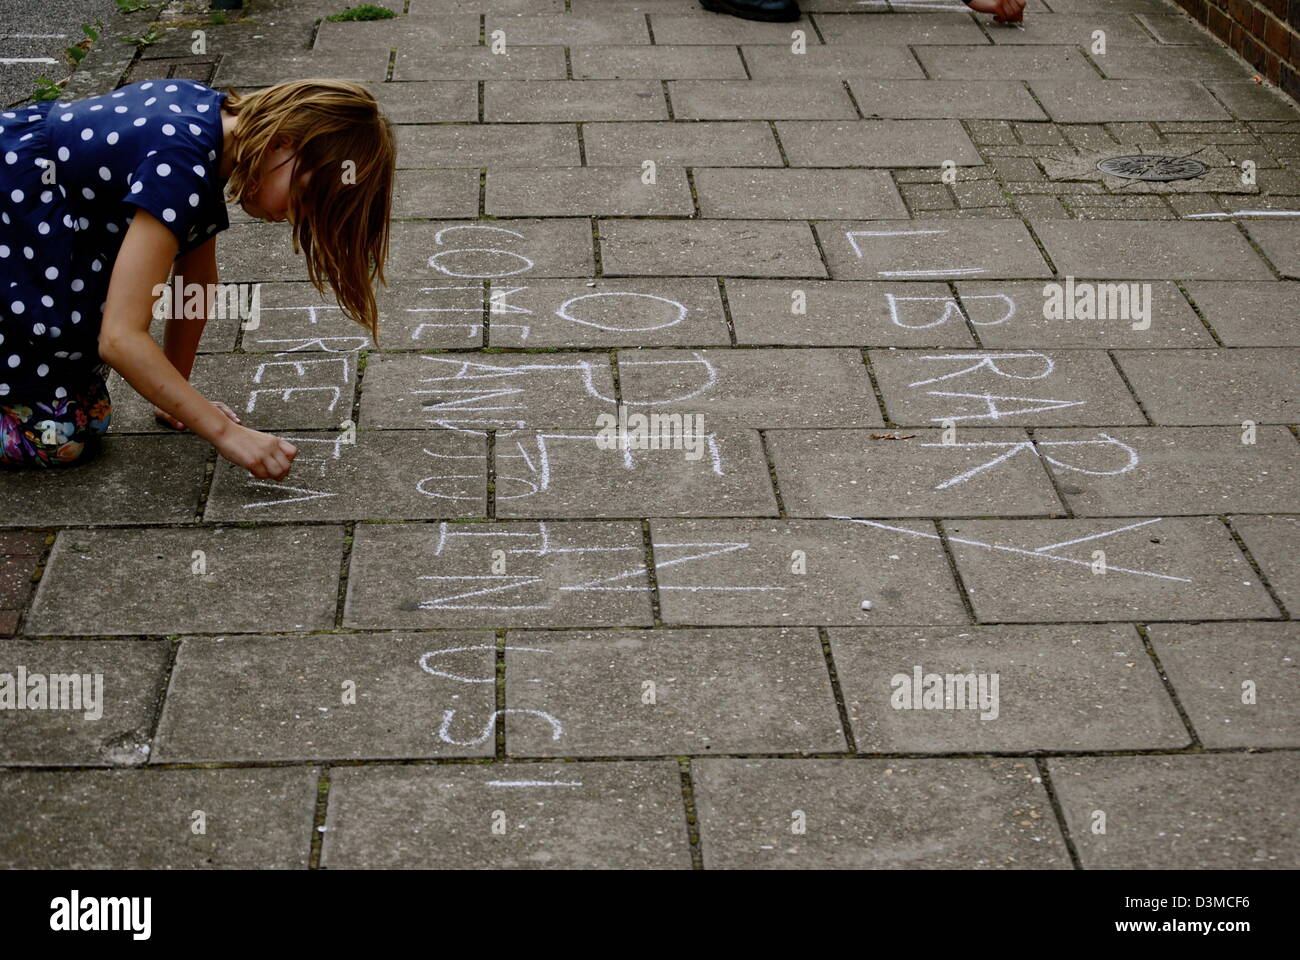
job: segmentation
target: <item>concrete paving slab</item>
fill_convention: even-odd
[[[619,120],[630,121],[667,120],[669,116],[661,84],[651,80],[590,80],[561,83],[541,81],[488,80],[484,84],[483,119],[488,122],[571,122],[593,120]]]
[[[1190,296],[1225,347],[1300,346],[1300,332],[1290,320],[1300,309],[1300,284],[1289,282],[1272,282],[1193,281],[1185,285]]]
[[[394,124],[442,123],[472,123],[478,120],[477,85],[464,79],[453,82],[416,82],[375,84],[374,92],[382,110]]]
[[[774,124],[791,166],[880,167],[941,167],[946,160],[958,166],[980,166],[985,162],[958,120],[871,119],[858,121],[780,121]]]
[[[476,44],[479,39],[479,23],[472,14],[425,15],[419,19],[403,17],[367,22],[334,22],[322,20],[317,30],[313,50],[318,52],[341,53],[363,49],[420,48],[437,45],[456,44]]]
[[[576,632],[544,631],[512,633],[506,655],[506,702],[510,710],[554,712],[562,727],[518,721],[507,732],[507,753],[512,756],[650,756],[761,752],[806,753],[842,751],[846,746],[818,634],[812,629],[739,629]]]
[[[1095,62],[1105,77],[1123,79],[1161,79],[1177,76],[1193,76],[1199,79],[1250,80],[1252,75],[1249,66],[1227,50],[1218,46],[1194,47],[1158,47],[1154,49],[1134,46],[1114,48],[1104,55],[1095,57]]]
[[[697,760],[691,764],[705,869],[1070,869],[1070,858],[1033,763],[1025,760],[926,759],[846,760],[720,759]],[[801,823],[803,832],[794,834],[791,822]]]
[[[1228,280],[1272,280],[1271,271],[1230,223],[1210,223],[1042,220],[1032,225],[1060,275],[1113,281],[1125,279]]]
[[[1171,11],[1167,5],[1161,10],[1137,10],[1137,18],[1148,31],[1162,44],[1211,44],[1215,42],[1214,36],[1200,24],[1192,21],[1182,10]]]
[[[444,282],[511,277],[526,273],[531,277],[591,276],[594,272],[593,243],[589,219],[498,219],[487,223],[421,223],[405,222],[393,224],[391,230],[391,259],[385,273],[396,279],[437,279]]]
[[[944,527],[959,572],[979,622],[1089,621],[1116,620],[1160,621],[1277,618],[1280,614],[1222,523],[1215,517],[1150,519],[953,520]],[[894,532],[908,538],[932,536],[914,524],[900,523]]]
[[[1281,275],[1290,278],[1300,277],[1300,226],[1294,223],[1247,220],[1241,225]]]
[[[1300,757],[1287,753],[1245,754],[1048,759],[1052,782],[1084,869],[1293,869],[1300,860],[1300,845],[1292,828],[1297,814],[1294,794],[1278,794],[1277,784],[1293,783],[1300,774]]]
[[[670,625],[851,625],[918,623],[960,624],[969,622],[939,542],[904,542],[879,536],[867,527],[837,520],[673,520],[650,520],[657,584],[663,621]],[[862,609],[863,599],[873,602],[872,610]]]
[[[505,168],[489,170],[486,185],[485,212],[491,216],[575,216],[585,214],[612,216],[691,216],[694,211],[691,189],[684,168],[655,166],[653,182],[646,183],[644,168],[628,166],[556,168],[548,169]]]
[[[223,58],[214,72],[212,83],[214,90],[229,87],[263,87],[304,77],[323,76],[363,83],[370,88],[382,84],[387,76],[389,50],[373,47],[318,52],[310,50],[299,53],[286,53],[264,58]]]
[[[298,631],[333,628],[344,534],[341,526],[280,526],[254,530],[236,528],[63,530],[55,541],[25,625],[25,632],[32,636],[169,634],[189,631],[216,632]],[[100,586],[92,593],[80,588],[92,575]]]
[[[953,753],[1146,749],[1179,749],[1192,742],[1137,631],[1129,624],[875,628],[833,628],[829,631],[832,653],[859,753]]]
[[[492,347],[571,347],[727,345],[730,339],[717,281],[707,278],[621,278],[592,280],[495,281],[490,296],[490,341]]]
[[[791,22],[764,22],[719,15],[702,16],[661,14],[657,11],[650,11],[649,19],[656,44],[775,44],[791,47],[793,32],[802,31],[806,46],[811,47],[819,43],[816,31],[807,16]]]
[[[218,269],[222,282],[233,283],[300,281],[309,279],[305,259],[292,250],[292,226],[287,223],[266,223],[260,222],[234,222],[223,232],[217,246]]]
[[[1167,16],[1173,7],[1164,0],[1057,0],[1052,6],[1052,11],[1059,14],[1093,16],[1100,13],[1115,14],[1124,13],[1149,14],[1187,21],[1187,16]],[[1145,20],[1146,16],[1139,16],[1139,20]],[[1188,27],[1194,29],[1190,22]]]
[[[946,285],[935,283],[879,283],[855,281],[790,281],[727,279],[728,301],[739,345],[841,346],[858,345],[973,347],[975,342],[964,320],[960,306]]]
[[[1021,46],[978,46],[962,47],[940,46],[917,46],[913,48],[928,77],[939,80],[1009,80],[1075,78],[1083,80],[1097,78],[1097,72],[1076,46],[1025,45]]]
[[[758,431],[726,426],[715,428],[706,415],[703,422],[683,416],[658,429],[654,437],[635,434],[636,423],[629,424],[627,446],[619,449],[616,421],[582,430],[552,430],[497,438],[494,448],[497,517],[506,518],[605,518],[649,516],[775,516],[778,512]]]
[[[231,60],[251,60],[260,55],[267,58],[307,51],[311,46],[314,30],[311,21],[301,20],[295,22],[234,22],[222,24],[207,24],[202,27],[204,54]],[[183,26],[161,25],[161,37],[142,49],[140,59],[178,59],[196,56],[194,31]],[[165,64],[161,76],[167,76]]]
[[[1291,508],[1300,496],[1300,450],[1289,430],[1279,426],[1259,428],[1254,443],[1243,443],[1240,426],[1107,428],[1103,430],[1036,430],[1035,440],[1066,502],[1076,516],[1102,516],[1226,514],[1230,512],[1263,513]]]
[[[1009,25],[989,24],[989,33],[996,44],[1040,44],[1071,45],[1091,49],[1096,40],[1095,31],[1103,31],[1106,48],[1135,45],[1144,47],[1151,46],[1154,42],[1135,17],[1128,12],[1108,8],[1100,13],[1091,11],[1086,15],[1071,15],[1064,12],[1035,17],[1024,29],[1014,29]]]
[[[779,487],[787,512],[796,517],[908,517],[1061,514],[1066,512],[1036,456],[1027,435],[1022,430],[973,428],[959,430],[952,444],[944,444],[940,429],[839,430],[773,431],[767,435]]]
[[[442,218],[473,217],[478,213],[479,187],[479,169],[457,170],[402,170],[397,172],[393,196],[393,214],[395,218]]]
[[[1023,223],[1012,221],[915,220],[905,224],[887,221],[840,221],[816,223],[815,228],[835,279],[938,281],[986,276],[1012,279],[1050,276],[1050,271]]]
[[[1131,80],[1112,79],[1087,82],[1076,80],[1028,80],[1034,96],[1054,122],[1071,124],[1146,121],[1176,121],[1229,120],[1231,116],[1202,85],[1190,79]]]
[[[420,519],[486,517],[486,444],[483,438],[452,430],[359,430],[351,434],[336,432],[294,432],[280,435],[299,449],[289,477],[282,481],[254,478],[246,471],[220,458],[204,514],[205,521],[314,520]]]
[[[642,532],[636,522],[516,522],[512,523],[362,524],[356,529],[342,626],[351,629],[389,628],[412,629],[494,627],[548,627],[651,626],[653,621]]]
[[[618,11],[600,15],[577,16],[569,15],[487,15],[484,22],[484,35],[491,39],[498,31],[504,35],[507,51],[511,44],[569,46],[595,44],[650,44],[650,38],[645,17],[632,12]]]
[[[0,523],[27,525],[49,524],[88,525],[135,523],[187,523],[193,520],[198,507],[211,446],[192,435],[177,437],[114,436],[109,432],[97,453],[93,453],[75,470],[0,470]]]
[[[1173,280],[1134,284],[1069,285],[1059,282],[958,281],[956,285],[963,310],[986,348],[1015,348],[1212,347],[1215,342]]]
[[[807,45],[802,53],[795,54],[788,44],[785,48],[775,45],[742,45],[740,49],[751,76],[756,79],[797,78],[801,79],[867,77],[899,79],[923,79],[925,74],[906,45],[900,44],[887,46],[874,43],[860,45],[842,44],[821,46]]]
[[[1300,519],[1287,516],[1231,516],[1230,520],[1232,528],[1240,537],[1283,605],[1292,613],[1300,607],[1300,570],[1293,561],[1300,543]]]
[[[386,351],[478,347],[483,343],[484,284],[480,279],[394,280],[385,285],[376,284],[374,288],[379,316],[379,348]],[[352,354],[376,347],[367,329],[348,317],[331,294],[321,294],[311,283],[304,283],[262,284],[258,292],[260,311],[242,332],[241,347],[245,353],[283,354],[279,360],[300,352],[334,352]]]
[[[398,167],[435,167],[578,166],[581,160],[576,128],[566,124],[487,124],[400,125],[396,128]]]
[[[694,120],[728,120],[779,119],[816,120],[856,119],[858,115],[842,84],[832,79],[794,81],[776,80],[714,81],[682,80],[666,81],[675,118]],[[620,119],[644,119],[631,116]]]
[[[433,15],[456,13],[484,13],[522,15],[535,15],[564,13],[566,4],[565,0],[410,0],[407,13],[412,18]]]
[[[808,223],[793,221],[758,220],[750,221],[703,220],[679,221],[629,220],[600,220],[599,225],[601,256],[606,275],[673,275],[800,276],[823,277],[827,275]]]
[[[1181,624],[1152,624],[1147,630],[1152,646],[1201,740],[1206,747],[1294,747],[1300,740],[1300,714],[1297,710],[1295,674],[1300,653],[1300,636],[1293,622],[1279,623]]]
[[[1257,84],[1248,80],[1247,82],[1207,82],[1206,86],[1223,105],[1238,119],[1250,121],[1293,121],[1300,117],[1300,112],[1294,102],[1290,100],[1278,89]]]
[[[820,349],[798,350],[662,350],[637,349],[620,351],[618,358],[621,400],[631,413],[702,415],[706,429],[721,425],[755,428],[883,426],[870,381],[859,351]]]
[[[1173,425],[1268,423],[1296,423],[1299,404],[1294,373],[1300,353],[1296,348],[1241,348],[1208,350],[1116,351],[1115,357],[1138,398],[1155,423]]]
[[[1104,351],[1066,350],[1062,351],[1012,350],[941,351],[891,349],[870,351],[868,355],[886,409],[895,423],[942,426],[949,420],[958,428],[1001,425],[1048,426],[1143,424],[1146,420]]]
[[[590,15],[609,12],[627,12],[665,16],[682,16],[691,15],[700,20],[714,18],[718,18],[718,14],[703,9],[696,0],[567,0],[569,6],[574,14]]]
[[[386,355],[375,358],[367,367],[367,387],[361,404],[360,425],[380,429],[425,429],[429,427],[481,435],[494,430],[506,435],[532,426],[555,427],[597,427],[596,417],[615,410],[616,398],[610,365],[606,355],[585,353],[502,354],[454,353],[438,355]]]
[[[2,696],[7,706],[0,713],[0,762],[7,766],[139,765],[149,759],[156,706],[163,692],[171,649],[165,641],[107,641],[4,639],[0,641],[0,679],[0,683],[11,688]]]
[[[975,85],[965,81],[933,79],[917,80],[891,80],[851,79],[849,85],[863,116],[867,118],[928,118],[1042,120],[1048,119],[1021,80],[987,80]]]
[[[623,123],[607,122],[584,123],[582,127],[587,163],[592,166],[611,165],[641,165],[648,159],[661,166],[782,166],[782,157],[768,124],[756,121],[730,122]]]
[[[702,46],[658,44],[651,46],[573,46],[569,51],[573,77],[577,80],[600,79],[698,79],[727,80],[746,79],[745,64],[735,46],[703,45]]]
[[[12,869],[68,870],[127,869],[307,869],[319,772],[309,767],[247,769],[47,771],[0,771],[0,812],[15,831],[3,849],[0,865]],[[202,814],[203,832],[194,830],[196,810]]]
[[[308,759],[395,759],[492,756],[496,747],[490,737],[473,744],[455,743],[443,723],[445,711],[476,717],[492,716],[495,706],[493,683],[496,639],[491,632],[222,637],[182,637],[171,678],[169,695],[160,720],[153,762],[168,763],[300,761]]]
[[[975,21],[967,16],[933,16],[927,13],[906,12],[882,17],[868,17],[855,14],[821,14],[816,17],[817,26],[828,44],[846,43],[866,45],[923,44],[987,44],[987,39]]]
[[[564,48],[559,46],[530,46],[507,42],[505,53],[494,53],[490,46],[441,46],[423,47],[404,45],[398,47],[393,73],[393,81],[470,80],[563,80],[566,75]]]
[[[778,218],[794,216],[821,219],[863,218],[867,219],[908,218],[908,211],[888,172],[870,170],[721,169],[704,169],[694,174],[694,182],[702,216],[712,218]]]
[[[576,869],[583,868],[690,869],[691,858],[677,765],[670,760],[628,763],[500,764],[353,768],[333,771],[321,863],[331,869],[482,869]],[[505,833],[493,832],[495,822]]]

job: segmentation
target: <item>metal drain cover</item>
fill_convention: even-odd
[[[1140,154],[1107,158],[1097,164],[1098,169],[1105,173],[1124,178],[1144,181],[1161,182],[1198,178],[1210,171],[1207,165],[1191,157]]]

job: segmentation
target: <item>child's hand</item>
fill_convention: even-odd
[[[1025,0],[972,0],[969,4],[970,8],[977,11],[993,14],[995,21],[1003,23],[1017,23],[1022,21],[1025,4]]]
[[[240,426],[233,426],[224,432],[214,445],[223,457],[234,464],[248,470],[254,477],[262,479],[269,478],[279,481],[287,477],[291,467],[291,462],[298,452],[297,448],[287,441],[272,435]]]
[[[156,420],[177,430],[186,430],[186,425],[157,406],[153,406],[153,413]],[[236,415],[234,411],[225,404],[219,401],[211,401],[213,405],[235,423],[242,423],[241,419]]]

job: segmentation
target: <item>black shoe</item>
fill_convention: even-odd
[[[781,22],[798,20],[801,15],[797,0],[699,0],[705,9],[728,14],[751,20]]]

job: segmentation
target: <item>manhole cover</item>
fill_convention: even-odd
[[[1143,154],[1107,158],[1097,164],[1098,169],[1106,173],[1124,178],[1146,181],[1163,182],[1202,177],[1210,168],[1199,160],[1188,157]]]

